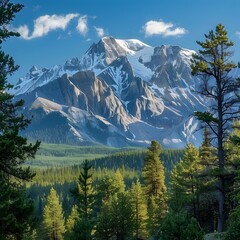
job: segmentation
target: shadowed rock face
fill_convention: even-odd
[[[154,139],[159,140],[165,147],[183,147],[187,142],[191,141],[197,144],[201,142],[200,138],[201,132],[195,132],[198,122],[190,115],[195,111],[205,109],[202,98],[192,91],[197,87],[197,81],[191,77],[190,60],[193,51],[174,46],[162,46],[153,48],[137,40],[120,40],[109,37],[104,37],[97,44],[93,44],[81,58],[74,58],[69,60],[62,66],[55,66],[49,69],[39,69],[33,66],[27,75],[20,79],[12,93],[16,95],[16,99],[23,98],[25,102],[24,114],[34,117],[31,125],[24,134],[31,138],[36,138],[47,142],[77,144],[101,144],[113,146],[142,145],[147,144]]]

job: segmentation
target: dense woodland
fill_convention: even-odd
[[[153,140],[147,149],[125,151],[121,153],[117,151],[110,155],[92,160],[86,160],[79,165],[38,168],[28,167],[40,147],[40,142],[30,143],[20,134],[31,122],[18,112],[23,105],[23,101],[14,101],[13,96],[7,91],[12,87],[7,80],[8,76],[14,73],[17,69],[13,59],[2,50],[2,43],[6,40],[19,34],[9,30],[8,26],[23,6],[19,4],[13,4],[6,0],[1,0],[0,5],[0,188],[0,239],[6,240],[35,239],[81,239],[85,240],[96,239],[122,240],[127,239],[196,240],[204,239],[207,233],[213,233],[216,239],[240,239],[240,199],[239,150],[240,139],[239,108],[239,80],[231,77],[231,70],[237,67],[230,59],[233,43],[228,39],[227,32],[222,24],[217,25],[216,29],[206,34],[204,42],[197,42],[201,48],[198,54],[193,56],[192,65],[192,74],[197,76],[202,81],[199,91],[210,103],[209,110],[205,112],[197,112],[193,113],[202,124],[204,131],[202,145],[198,148],[189,143],[183,150],[163,150],[160,144]]]

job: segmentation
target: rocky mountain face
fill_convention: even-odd
[[[16,99],[23,98],[25,102],[24,113],[28,116],[34,116],[31,124],[24,134],[31,138],[53,143],[84,144],[102,144],[110,146],[146,145],[154,138],[167,147],[177,148],[182,147],[189,141],[199,145],[201,141],[201,133],[196,131],[198,124],[192,115],[194,111],[201,110],[206,107],[203,99],[193,91],[198,87],[198,81],[191,76],[190,61],[193,51],[174,46],[166,46],[152,47],[134,39],[124,40],[115,39],[111,37],[104,37],[97,44],[93,44],[82,57],[68,60],[65,64],[55,66],[49,69],[32,67],[27,75],[19,80],[12,92]]]

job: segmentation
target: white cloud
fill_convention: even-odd
[[[105,34],[104,29],[102,28],[94,27],[98,36],[98,37],[102,38]]]
[[[21,36],[21,37],[25,39],[29,39],[29,30],[27,25],[24,25],[19,27],[16,29],[12,29],[18,32]]]
[[[77,31],[78,30],[81,35],[86,36],[87,32],[88,32],[87,17],[86,15],[83,16],[78,19]]]
[[[173,23],[169,22],[170,23],[166,23],[161,20],[158,21],[150,20],[143,26],[143,30],[145,34],[146,38],[147,37],[154,35],[161,35],[165,37],[170,36],[179,36],[183,35],[187,33],[187,30],[183,28],[178,28],[180,27],[175,28]]]
[[[27,25],[24,25],[17,28],[15,30],[20,33],[22,38],[29,40],[34,38],[38,38],[46,35],[51,31],[53,31],[59,29],[65,30],[68,25],[72,19],[77,17],[80,15],[71,13],[70,14],[64,15],[47,15],[41,16],[34,20],[34,29],[32,33],[33,34],[29,34],[29,29]]]
[[[240,38],[240,32],[238,30],[235,34]]]

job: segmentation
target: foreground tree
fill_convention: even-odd
[[[92,237],[92,232],[94,225],[94,218],[93,214],[94,214],[93,210],[94,208],[95,196],[92,183],[92,174],[91,172],[92,166],[89,161],[85,160],[83,164],[82,165],[82,169],[79,176],[78,181],[78,186],[71,191],[74,198],[75,198],[77,207],[78,215],[78,219],[75,224],[73,229],[74,235],[73,239],[86,240],[91,239]]]
[[[19,67],[15,64],[13,58],[3,52],[2,45],[8,38],[19,35],[18,33],[11,31],[7,28],[15,17],[15,14],[21,10],[23,5],[10,3],[9,0],[2,0],[0,3],[0,183],[1,187],[0,196],[1,201],[0,206],[0,218],[1,232],[0,230],[1,239],[7,239],[10,235],[12,239],[22,239],[24,232],[30,228],[26,226],[30,223],[30,219],[33,208],[31,202],[25,199],[25,194],[24,190],[19,183],[22,180],[31,180],[34,175],[29,168],[24,168],[20,166],[28,158],[34,157],[40,143],[36,141],[36,144],[28,144],[27,139],[19,135],[19,132],[25,129],[31,121],[25,119],[23,115],[19,115],[19,111],[23,105],[23,101],[13,101],[13,96],[8,91],[12,86],[7,81],[8,76],[13,74]]]
[[[78,218],[78,213],[76,205],[73,205],[70,215],[69,215],[67,220],[66,223],[66,230],[65,239],[67,239],[71,240],[73,237],[72,238],[73,233],[73,229],[75,224],[79,219]]]
[[[147,200],[148,216],[147,227],[151,237],[157,238],[161,223],[161,222],[164,217],[166,213],[167,208],[166,197],[166,191],[165,180],[164,167],[162,161],[160,160],[160,156],[162,149],[160,144],[156,141],[152,141],[146,156],[144,160],[144,166],[142,172],[143,181],[144,185],[144,192]]]
[[[198,149],[191,144],[187,144],[185,152],[183,158],[174,168],[171,175],[170,197],[170,201],[172,205],[176,205],[177,200],[177,207],[186,208],[188,209],[190,216],[194,217],[194,218],[198,219],[199,215],[199,211],[200,199],[199,200],[200,192],[200,185],[199,174],[201,173],[202,167],[200,164],[200,160],[199,153]]]
[[[15,14],[21,10],[23,6],[19,4],[13,4],[6,0],[0,1],[0,161],[0,177],[5,180],[11,181],[13,177],[24,180],[30,180],[34,175],[29,168],[22,168],[21,164],[28,158],[34,157],[40,143],[36,141],[36,144],[28,144],[27,139],[20,136],[19,132],[27,127],[30,121],[23,116],[18,114],[19,109],[24,105],[22,100],[14,102],[13,97],[8,91],[12,86],[7,81],[8,75],[12,75],[18,68],[15,64],[13,58],[3,52],[2,47],[2,43],[8,38],[14,36],[19,36],[19,34],[8,30],[7,27],[15,17]]]
[[[158,196],[158,195],[166,192],[165,180],[164,169],[163,163],[160,160],[160,156],[162,149],[160,144],[156,141],[152,141],[150,146],[148,149],[147,155],[144,160],[144,166],[142,171],[142,175],[144,183],[145,193],[147,196],[149,201],[152,196]]]
[[[205,35],[205,41],[201,42],[197,42],[202,48],[197,55],[193,55],[192,68],[192,74],[200,77],[201,83],[199,93],[210,99],[210,110],[205,112],[195,112],[195,116],[206,126],[210,129],[214,139],[216,140],[218,169],[217,183],[218,199],[218,224],[217,228],[218,232],[222,232],[224,229],[225,213],[225,198],[226,194],[225,183],[226,175],[225,166],[226,152],[224,148],[224,144],[227,139],[228,130],[232,125],[232,121],[237,118],[239,114],[239,110],[234,107],[240,102],[239,97],[235,94],[238,90],[240,85],[238,80],[232,78],[230,71],[234,68],[236,68],[236,64],[235,64],[229,60],[232,54],[230,50],[234,43],[228,39],[227,32],[222,24],[218,24],[215,31],[211,31]]]
[[[160,240],[171,240],[175,239],[180,240],[203,240],[204,238],[204,232],[203,232],[195,218],[190,218],[186,211],[182,210],[178,212],[172,212],[172,210],[170,210],[167,214],[162,223],[160,232],[159,237]]]
[[[26,199],[25,192],[20,189],[13,186],[2,181],[0,181],[0,240],[11,239],[23,239],[24,235],[31,231],[29,228],[30,222],[34,219],[32,218],[33,210],[33,205],[32,201]]]
[[[140,183],[137,179],[136,185],[134,182],[130,190],[130,201],[133,213],[134,227],[133,231],[133,235],[134,239],[147,239],[148,235],[147,226],[148,215],[147,212],[147,206],[146,199],[142,190],[142,188]]]
[[[45,235],[46,235],[52,240],[60,240],[64,239],[63,236],[65,232],[65,229],[64,220],[62,207],[59,201],[59,198],[56,191],[52,188],[51,188],[50,192],[47,198],[47,202],[44,208],[43,213],[43,223]]]

